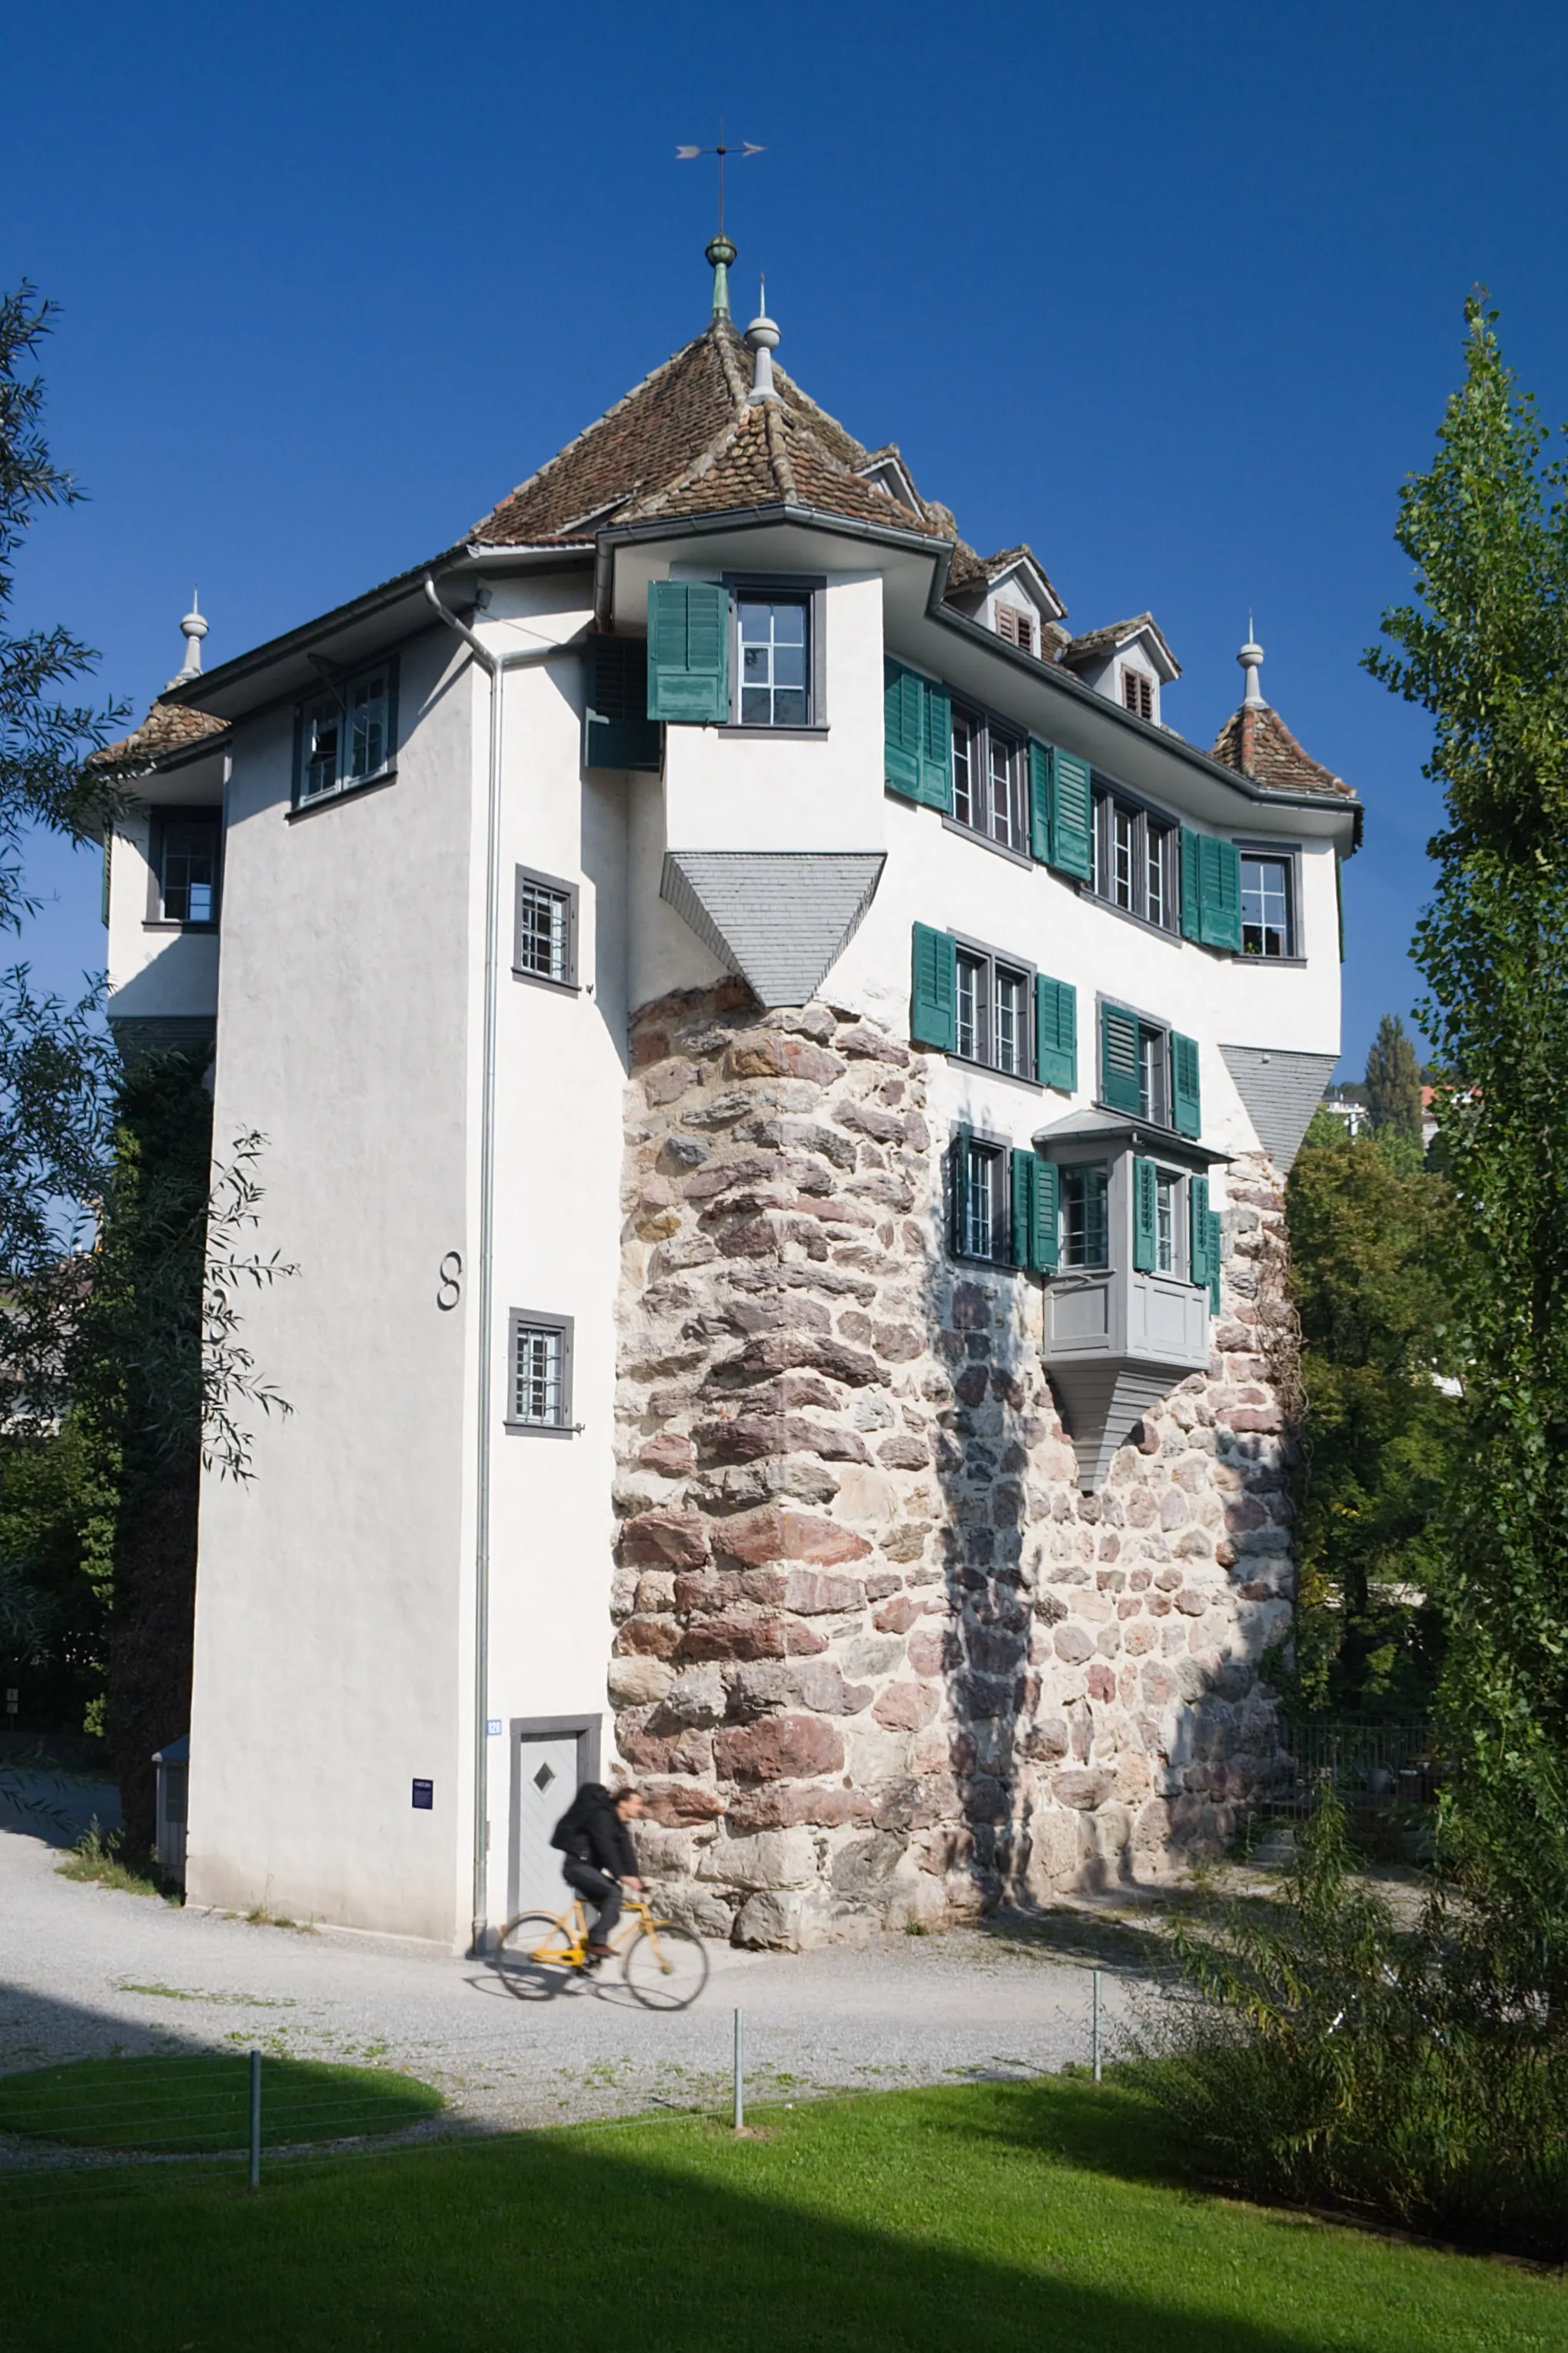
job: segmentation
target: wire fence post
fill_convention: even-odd
[[[732,2104],[732,2128],[738,2133],[743,2129],[744,2120],[744,2033],[742,2010],[737,2006],[733,2013]]]
[[[1102,2066],[1101,2043],[1101,1971],[1098,1967],[1092,1969],[1091,2021],[1092,2071],[1094,2083],[1098,2085],[1101,2083]]]
[[[258,2190],[260,2183],[261,2117],[261,2052],[254,2047],[249,2053],[248,2150],[248,2187],[252,2191]]]

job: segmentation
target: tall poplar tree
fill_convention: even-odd
[[[1374,1042],[1369,1052],[1365,1071],[1365,1088],[1370,1122],[1373,1129],[1389,1131],[1419,1145],[1422,1131],[1422,1091],[1419,1067],[1415,1050],[1398,1016],[1385,1014],[1381,1020]]]
[[[1445,1161],[1460,1208],[1449,1278],[1463,1382],[1464,1436],[1444,1513],[1441,1579],[1448,1643],[1440,1700],[1459,1769],[1454,1848],[1488,1916],[1508,1927],[1517,1984],[1558,2008],[1568,1999],[1568,470],[1502,357],[1491,313],[1475,298],[1468,305],[1467,378],[1447,405],[1433,465],[1403,487],[1397,538],[1415,567],[1416,601],[1384,614],[1385,644],[1364,656],[1371,673],[1433,714],[1436,742],[1426,773],[1442,786],[1447,821],[1432,845],[1437,887],[1416,933],[1416,956],[1431,992],[1420,1016],[1446,1082],[1437,1104]]]

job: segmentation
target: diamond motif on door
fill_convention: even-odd
[[[538,1772],[532,1777],[534,1785],[542,1794],[557,1778],[548,1763],[542,1763]]]

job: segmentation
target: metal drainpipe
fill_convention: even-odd
[[[489,775],[487,828],[487,907],[483,1045],[476,1482],[473,1915],[471,1950],[480,1952],[488,1927],[488,1683],[492,1357],[493,1348],[494,1131],[500,899],[500,825],[501,797],[505,671],[579,649],[582,636],[497,655],[438,597],[432,576],[426,575],[424,593],[437,615],[462,639],[489,675],[490,690]]]

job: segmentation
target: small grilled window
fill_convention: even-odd
[[[154,864],[157,879],[157,906],[160,918],[168,923],[203,926],[216,924],[218,910],[220,818],[216,812],[199,811],[184,817],[172,812],[154,819]]]
[[[1152,722],[1153,717],[1153,681],[1145,673],[1124,665],[1122,670],[1123,703],[1131,712],[1143,720]]]
[[[577,887],[566,881],[521,868],[517,869],[514,972],[518,976],[571,987],[576,985]]]
[[[1291,862],[1285,859],[1243,855],[1240,861],[1242,939],[1243,954],[1257,956],[1289,956],[1292,953]]]
[[[978,1140],[962,1131],[954,1143],[951,1157],[952,1197],[952,1245],[957,1257],[1004,1266],[1009,1261],[1008,1152],[1005,1146]]]
[[[510,1316],[506,1418],[510,1428],[566,1433],[571,1428],[572,1319],[535,1314],[529,1311],[514,1311]]]

